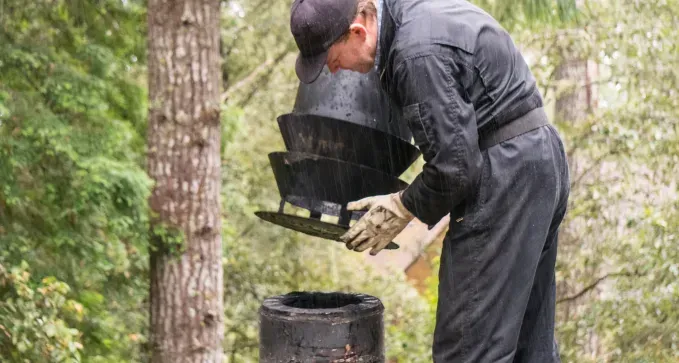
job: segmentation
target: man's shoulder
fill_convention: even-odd
[[[406,58],[437,51],[441,45],[456,48],[469,54],[474,54],[478,45],[479,34],[486,28],[501,28],[497,21],[477,6],[463,0],[384,0],[389,2],[391,11],[397,25],[392,47],[395,53],[401,58]]]

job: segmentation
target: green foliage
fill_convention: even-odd
[[[570,208],[561,238],[558,265],[559,292],[562,296],[558,317],[559,338],[565,361],[674,362],[678,356],[676,329],[679,319],[672,306],[677,303],[676,283],[677,256],[674,249],[678,226],[676,167],[679,156],[677,126],[679,115],[676,93],[679,86],[676,51],[679,34],[679,3],[675,1],[605,1],[588,3],[581,15],[586,27],[565,29],[547,26],[539,33],[523,33],[519,42],[529,45],[540,57],[533,68],[543,89],[554,98],[564,87],[551,76],[560,64],[585,58],[599,65],[595,78],[580,76],[578,88],[586,83],[595,85],[594,91],[599,97],[598,105],[580,120],[556,120],[565,138],[572,170],[572,189]]]
[[[159,249],[165,254],[176,257],[182,255],[186,249],[184,232],[182,230],[162,223],[156,223],[151,227],[150,243],[149,248],[152,250]]]
[[[54,349],[53,356],[16,356],[31,361],[50,362],[64,361],[72,354],[79,354],[84,362],[116,362],[140,358],[138,341],[145,322],[145,309],[142,304],[146,291],[146,202],[151,184],[143,169],[143,135],[139,132],[145,124],[145,90],[139,79],[137,60],[144,58],[143,9],[136,1],[22,1],[6,0],[0,3],[0,191],[0,263],[25,260],[32,272],[20,283],[38,291],[46,289],[55,293],[21,295],[20,304],[42,311],[43,299],[54,300],[49,325],[40,325],[37,315],[25,315],[29,340],[35,339],[36,346],[27,348],[39,355]],[[80,308],[79,317],[61,325],[55,318],[62,297]],[[43,337],[35,330],[44,326]],[[75,343],[83,345],[76,350],[72,349]],[[58,280],[44,280],[51,275]]]
[[[579,13],[576,0],[474,0],[473,2],[488,12],[509,30],[526,27],[534,29],[538,29],[543,26],[557,24],[559,25],[570,24],[578,20]]]
[[[79,331],[70,327],[68,321],[80,321],[83,316],[83,308],[81,304],[66,297],[69,291],[68,285],[51,277],[45,277],[39,282],[33,282],[25,260],[20,265],[7,269],[5,265],[0,264],[0,354],[5,362],[80,362],[80,352],[82,348]]]

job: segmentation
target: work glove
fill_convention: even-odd
[[[404,206],[401,201],[401,192],[398,193],[369,197],[353,202],[348,203],[347,210],[353,211],[368,210],[347,232],[340,237],[340,241],[345,243],[348,249],[360,252],[372,247],[370,254],[375,255],[389,244],[408,224],[415,217]]]

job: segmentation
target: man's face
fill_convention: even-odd
[[[327,60],[327,65],[331,73],[335,73],[340,69],[356,71],[362,73],[366,73],[373,69],[374,65],[377,40],[377,32],[376,23],[374,20],[366,22],[365,17],[359,15],[350,28],[348,38],[339,41],[332,45],[329,50]]]

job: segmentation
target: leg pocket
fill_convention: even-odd
[[[485,207],[492,193],[491,166],[487,150],[482,152],[483,164],[482,171],[478,178],[473,191],[457,206],[451,212],[451,223],[456,224],[461,223],[471,229],[480,229],[488,226],[488,216],[484,216]]]

